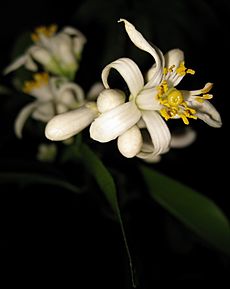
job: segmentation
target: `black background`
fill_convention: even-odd
[[[122,25],[116,22],[120,17],[127,18],[150,40],[164,51],[178,47],[184,51],[187,66],[196,70],[196,75],[182,82],[183,88],[199,89],[207,82],[214,82],[212,102],[221,114],[223,125],[220,129],[212,128],[201,122],[192,122],[191,126],[197,131],[198,137],[196,141],[191,147],[181,150],[173,150],[163,157],[162,163],[154,165],[156,169],[187,184],[213,200],[229,218],[228,141],[229,123],[228,117],[229,111],[229,43],[228,45],[230,7],[227,1],[175,1],[146,1],[95,1],[65,1],[59,4],[46,1],[24,2],[5,2],[1,8],[0,27],[0,60],[1,70],[11,61],[12,48],[19,36],[26,31],[31,32],[35,26],[56,23],[60,26],[71,25],[81,30],[86,36],[88,40],[76,80],[86,91],[94,81],[99,80],[101,71],[106,64],[122,56],[131,57],[145,69],[149,67],[151,58],[134,47],[127,38]],[[34,186],[19,188],[16,184],[1,186],[1,252],[4,256],[3,263],[9,282],[33,285],[39,283],[57,284],[63,281],[70,282],[77,288],[91,288],[95,286],[111,288],[129,288],[130,284],[126,255],[119,227],[112,219],[109,209],[103,209],[106,205],[97,188],[89,194],[78,196],[52,187]],[[157,205],[151,202],[143,188],[139,186],[135,189],[143,192],[143,198],[132,198],[132,202],[124,206],[123,212],[126,217],[127,232],[131,250],[135,256],[137,269],[140,279],[140,288],[153,288],[157,284],[195,284],[228,281],[229,267],[227,258],[205,244]],[[23,104],[14,97],[1,95],[1,134],[0,167],[1,171],[31,171],[64,176],[70,179],[74,176],[80,174],[80,168],[73,167],[55,168],[51,165],[38,164],[34,158],[39,138],[31,137],[29,124],[22,140],[16,139],[13,132],[13,120]],[[131,168],[135,166],[137,160],[124,160],[117,151],[115,144],[110,144],[104,160],[106,164],[114,163],[122,166],[122,173],[139,177],[137,172],[131,172]],[[1,83],[8,84],[10,79],[1,75]],[[114,151],[112,155],[110,149]]]

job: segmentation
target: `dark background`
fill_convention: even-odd
[[[67,25],[75,26],[85,34],[88,40],[76,80],[86,91],[96,80],[100,80],[100,73],[104,66],[119,57],[125,56],[133,58],[143,69],[147,69],[152,60],[150,56],[141,52],[132,45],[125,34],[124,29],[117,21],[121,17],[130,20],[144,36],[164,51],[178,47],[184,51],[187,67],[197,70],[195,76],[186,78],[182,83],[184,89],[199,89],[207,82],[214,82],[212,102],[221,114],[223,125],[220,129],[211,128],[199,121],[191,122],[191,126],[197,131],[198,137],[195,143],[189,148],[170,151],[155,168],[164,173],[194,188],[214,201],[229,218],[228,146],[229,122],[228,118],[229,52],[230,45],[228,44],[230,7],[228,1],[187,1],[183,0],[127,1],[65,1],[59,4],[46,1],[26,2],[22,1],[15,3],[8,1],[1,7],[0,28],[0,65],[1,71],[11,60],[14,46],[23,33],[33,31],[35,26],[57,23],[60,28]],[[80,196],[51,187],[37,186],[22,187],[12,184],[1,186],[1,251],[3,255],[4,275],[9,274],[9,281],[33,285],[48,280],[49,284],[72,281],[75,288],[86,288],[96,286],[111,288],[129,288],[128,266],[123,242],[119,227],[112,217],[97,188],[90,193]],[[134,190],[134,196],[123,208],[131,250],[135,258],[141,288],[152,288],[157,284],[195,284],[228,281],[229,261],[226,257],[205,244],[157,205],[150,200],[140,182]],[[16,114],[28,99],[18,100],[17,96],[1,95],[0,122],[1,135],[0,166],[1,171],[30,171],[64,176],[70,179],[81,172],[74,167],[56,167],[50,164],[36,163],[35,154],[40,137],[29,135],[35,123],[27,124],[22,141],[15,138],[13,131],[13,124]],[[133,174],[138,178],[138,172],[130,172],[138,160],[125,160],[117,151],[115,144],[110,144],[104,162],[111,166],[111,162],[122,166],[121,172],[131,179]],[[10,78],[1,75],[1,84],[10,84]],[[109,153],[112,147],[114,154]]]

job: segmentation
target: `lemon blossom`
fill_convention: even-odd
[[[149,53],[153,58],[155,62],[147,74],[147,81],[145,81],[140,69],[134,61],[128,58],[120,58],[107,65],[102,72],[102,79],[105,89],[98,99],[97,103],[100,114],[91,125],[90,130],[90,137],[100,142],[107,142],[117,138],[118,146],[121,153],[126,157],[132,157],[136,156],[151,161],[157,160],[161,154],[167,152],[170,147],[171,135],[165,120],[180,118],[186,125],[189,124],[189,119],[201,119],[209,125],[215,127],[221,127],[221,119],[219,114],[208,100],[213,97],[209,92],[212,86],[212,83],[207,83],[202,89],[189,91],[185,90],[178,90],[176,87],[186,74],[195,74],[194,70],[185,67],[183,51],[176,49],[171,50],[164,55],[158,48],[148,43],[141,33],[137,31],[133,25],[125,19],[122,19],[118,22],[124,22],[126,31],[132,42],[140,49]],[[111,89],[108,83],[108,79],[111,69],[115,69],[122,77],[125,81],[129,89],[130,93],[127,101],[123,92],[117,90]]]
[[[56,141],[64,141],[69,139],[73,136],[80,132],[85,128],[91,124],[94,119],[98,116],[98,109],[95,100],[104,87],[101,83],[95,83],[90,89],[86,97],[83,105],[76,109],[71,110],[67,112],[54,116],[47,124],[45,130],[45,135],[49,140]]]
[[[62,113],[80,106],[84,104],[84,92],[82,88],[78,85],[74,83],[68,82],[65,78],[55,77],[51,77],[46,73],[36,73],[33,80],[25,82],[23,89],[24,92],[34,97],[36,99],[31,103],[27,104],[19,113],[16,119],[15,124],[15,131],[16,135],[20,138],[22,137],[22,129],[27,119],[31,115],[35,119],[40,121],[47,122],[56,114]]]
[[[25,53],[25,54],[19,57],[10,65],[4,70],[5,74],[15,70],[24,65],[28,69],[32,71],[38,71],[38,64],[42,65],[46,71],[50,72],[56,75],[63,76],[73,79],[78,68],[81,55],[86,39],[84,35],[78,30],[74,28],[70,27],[64,27],[61,31],[57,33],[57,25],[52,25],[48,27],[43,26],[36,28],[34,32],[31,36],[34,43]]]

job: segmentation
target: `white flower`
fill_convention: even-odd
[[[103,85],[100,83],[95,83],[90,90],[83,105],[77,109],[73,110],[57,115],[50,120],[47,124],[45,130],[45,134],[47,138],[53,141],[63,141],[75,135],[80,132],[85,128],[92,123],[92,122],[98,115],[98,111],[97,106],[94,100],[95,100],[100,92],[103,88]]]
[[[139,48],[147,52],[154,58],[155,62],[148,74],[146,83],[139,68],[135,62],[128,58],[121,58],[111,63],[104,68],[102,72],[102,80],[106,90],[99,96],[98,101],[100,116],[91,124],[90,131],[91,138],[100,142],[107,142],[112,140],[118,138],[118,147],[121,153],[127,157],[132,157],[136,156],[151,161],[158,159],[160,154],[167,152],[170,147],[171,136],[165,120],[172,119],[181,118],[185,124],[189,124],[189,118],[195,119],[200,118],[212,127],[221,127],[221,119],[219,114],[207,99],[213,97],[208,93],[212,86],[212,83],[207,83],[203,89],[192,91],[179,90],[175,88],[180,82],[186,74],[194,74],[193,69],[187,69],[184,64],[184,56],[182,51],[178,49],[170,50],[164,57],[160,50],[147,42],[140,32],[137,31],[134,26],[125,19],[119,20],[124,22],[126,31],[132,42]],[[108,82],[109,73],[112,68],[118,71],[125,81],[129,89],[130,93],[127,101],[125,101],[124,93],[110,89]],[[108,105],[108,98],[110,98],[110,104]],[[104,110],[103,101],[106,105]]]
[[[34,76],[34,80],[30,81],[26,81],[24,85],[23,91],[35,97],[35,101],[25,106],[19,113],[16,119],[15,124],[15,131],[16,135],[20,138],[22,137],[22,130],[27,118],[31,115],[33,119],[39,120],[44,122],[48,122],[54,115],[62,113],[78,107],[84,104],[84,92],[82,88],[78,85],[74,83],[68,82],[65,78],[55,77],[51,77],[50,79],[48,73],[35,73]]]
[[[48,27],[38,27],[32,35],[32,40],[36,43],[27,50],[25,54],[19,57],[10,65],[5,69],[4,73],[6,74],[19,68],[19,67],[24,65],[28,69],[34,71],[38,71],[38,67],[37,63],[41,64],[45,70],[59,76],[64,76],[70,79],[73,79],[78,68],[81,55],[86,39],[82,33],[76,29],[70,27],[66,27],[62,29],[59,33],[56,33],[57,27],[56,25],[52,25]]]

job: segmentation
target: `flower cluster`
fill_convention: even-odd
[[[103,85],[97,83],[87,97],[81,87],[72,81],[78,68],[82,50],[86,41],[82,33],[75,29],[68,27],[57,33],[54,25],[47,28],[41,26],[31,35],[35,44],[30,47],[24,55],[20,57],[5,70],[6,74],[22,65],[31,70],[38,70],[38,64],[44,68],[45,72],[35,74],[34,79],[25,83],[23,90],[33,96],[36,100],[22,109],[15,123],[16,134],[20,137],[24,123],[29,115],[36,119],[46,122],[45,136],[52,141],[63,141],[75,135],[88,126],[91,139],[104,143],[117,139],[117,146],[122,155],[128,158],[137,157],[150,162],[158,161],[161,155],[165,153],[172,147],[181,147],[189,144],[195,139],[195,133],[190,129],[186,129],[184,135],[179,140],[172,135],[166,122],[173,119],[181,119],[185,125],[188,125],[191,119],[200,119],[213,127],[221,127],[221,116],[209,101],[213,95],[209,93],[213,83],[206,83],[203,88],[196,90],[179,90],[177,86],[185,76],[195,74],[194,70],[185,66],[184,55],[180,49],[169,50],[165,55],[156,47],[150,44],[136,28],[124,18],[118,22],[123,22],[128,36],[135,46],[141,50],[150,54],[153,58],[153,62],[145,77],[136,63],[128,57],[120,58],[110,63],[103,69],[101,77]],[[115,69],[126,83],[129,89],[129,94],[116,88],[111,87],[108,81],[111,69]]]

